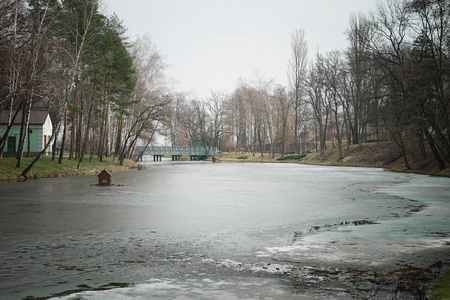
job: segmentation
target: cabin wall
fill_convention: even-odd
[[[38,153],[42,151],[45,146],[46,141],[50,138],[51,135],[46,138],[44,134],[45,130],[41,126],[37,125],[30,125],[29,130],[29,134],[25,139],[25,153],[29,152],[28,151],[28,143],[30,143],[30,153]],[[20,134],[20,127],[13,126],[9,132],[9,136],[5,150],[6,153],[11,154],[18,151],[19,142]],[[0,137],[6,132],[6,126],[0,125]],[[15,141],[15,146],[10,143]]]

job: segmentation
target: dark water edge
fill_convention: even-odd
[[[344,270],[310,269],[306,270],[307,277],[320,278],[317,280],[301,280],[296,282],[292,290],[294,294],[301,294],[306,292],[310,294],[323,295],[324,299],[331,294],[336,295],[339,299],[341,295],[343,298],[362,299],[427,299],[427,295],[433,281],[444,275],[446,270],[449,268],[449,263],[445,264],[438,262],[425,269],[415,268],[409,268],[401,269],[385,274],[379,274],[372,272],[354,270],[348,269]]]

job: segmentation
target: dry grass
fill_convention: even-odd
[[[438,280],[434,282],[431,290],[429,293],[429,299],[434,300],[450,299],[450,271],[446,271],[448,272],[443,277]]]
[[[368,167],[383,167],[397,172],[416,173],[429,175],[450,177],[450,166],[443,170],[439,170],[436,163],[430,155],[427,159],[416,157],[408,157],[408,159],[411,169],[406,168],[403,158],[400,154],[398,146],[394,142],[386,141],[388,142],[371,143],[363,144],[361,148],[352,144],[349,151],[346,146],[343,150],[343,159],[339,161],[338,149],[328,149],[322,157],[319,152],[309,154],[306,158],[302,159],[302,163],[308,164],[323,165],[345,166]]]
[[[389,142],[382,142],[378,143],[371,143],[365,144],[360,148],[356,145],[351,145],[349,150],[346,146],[342,148],[343,158],[340,162],[338,149],[328,149],[322,157],[319,152],[309,154],[303,161],[304,163],[311,164],[329,165],[348,166],[375,167],[380,167],[393,160],[398,158],[398,151],[393,143]]]
[[[254,156],[253,153],[249,152],[241,153],[243,152],[223,152],[218,155],[215,156],[221,161],[243,162],[280,162],[276,160],[277,158],[281,157],[281,154],[275,154],[275,155],[274,159],[271,154],[267,153],[264,153],[262,157],[260,153],[256,153],[256,151]],[[210,158],[207,159],[210,160]]]

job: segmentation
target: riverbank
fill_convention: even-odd
[[[283,159],[281,154],[277,154],[273,157],[268,153],[258,153],[244,152],[224,152],[216,156],[221,161],[239,162],[276,163],[299,163],[313,165],[358,167],[373,167],[386,168],[396,172],[415,173],[436,176],[450,177],[450,168],[439,170],[432,157],[425,158],[410,158],[411,169],[405,169],[403,158],[399,156],[398,147],[392,142],[381,142],[377,143],[364,143],[360,149],[357,145],[352,145],[349,150],[343,149],[343,159],[339,161],[338,148],[329,148],[322,157],[319,152],[306,154],[307,156],[299,158],[299,155],[285,155]],[[124,166],[120,166],[119,162],[111,157],[105,158],[103,162],[99,162],[97,156],[89,163],[87,158],[77,170],[78,161],[65,158],[62,164],[58,164],[57,161],[53,161],[48,157],[43,157],[36,165],[28,175],[29,179],[34,179],[90,175],[95,175],[105,168],[113,173],[133,170],[137,170],[138,166],[133,160],[125,160]],[[20,174],[31,162],[34,158],[24,158],[23,163],[21,168],[16,168],[16,159],[8,158],[4,158],[0,160],[0,182],[11,182],[23,180]]]
[[[137,170],[137,164],[132,160],[125,160],[124,165],[120,165],[117,159],[114,161],[112,157],[104,158],[102,163],[95,157],[89,162],[88,156],[77,170],[78,160],[70,160],[66,157],[60,165],[57,160],[53,161],[50,157],[42,157],[28,174],[28,179],[36,179],[60,177],[64,177],[90,175],[95,175],[104,169],[106,169],[112,173],[135,170]],[[20,174],[34,159],[33,157],[29,158],[24,158],[21,168],[16,167],[17,160],[13,158],[6,158],[0,159],[0,182],[14,182],[23,180]]]
[[[276,153],[274,158],[266,152],[262,158],[260,153],[255,153],[254,157],[252,153],[244,153],[224,152],[218,155],[219,160],[224,161],[247,162],[282,162],[299,163],[313,165],[336,166],[359,167],[374,167],[385,168],[396,172],[413,173],[436,176],[450,177],[450,167],[440,171],[432,157],[424,158],[414,157],[409,158],[410,169],[405,168],[403,157],[399,156],[399,151],[397,145],[390,141],[386,142],[372,143],[364,143],[360,149],[357,145],[352,145],[349,150],[343,148],[343,159],[339,161],[339,153],[337,148],[329,148],[322,157],[319,152],[310,153],[305,157],[299,158],[293,155],[286,155],[287,159],[280,160],[281,155]]]

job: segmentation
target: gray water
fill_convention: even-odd
[[[48,179],[6,184],[0,184],[0,259],[0,299],[48,299],[283,299],[347,299],[351,297],[417,299],[416,291],[402,277],[405,272],[416,272],[427,280],[431,280],[433,266],[446,267],[450,261],[450,179],[410,174],[398,174],[379,169],[307,166],[297,164],[181,163],[144,163],[144,171],[113,174],[113,182],[119,186],[96,187],[97,176]]]

